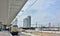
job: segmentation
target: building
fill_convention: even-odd
[[[31,26],[31,16],[29,16],[23,20],[23,27],[28,28],[32,27]]]

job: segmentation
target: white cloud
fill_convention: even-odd
[[[38,2],[37,2],[33,5],[33,8],[39,9],[40,8],[40,10],[44,10],[44,9],[47,9],[49,6],[54,5],[57,0],[38,0]],[[39,2],[39,3],[38,3]],[[32,7],[31,8],[32,8]]]

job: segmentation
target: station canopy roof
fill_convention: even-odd
[[[6,24],[6,25],[11,23],[12,21],[16,16],[22,8],[27,1],[28,0],[0,0],[0,22],[4,23],[2,24]]]

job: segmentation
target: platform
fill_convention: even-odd
[[[7,31],[0,31],[0,36],[13,36]]]

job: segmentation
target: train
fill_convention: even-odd
[[[12,25],[14,26],[11,26],[9,30],[12,35],[18,35],[19,31],[19,29],[17,25]]]

